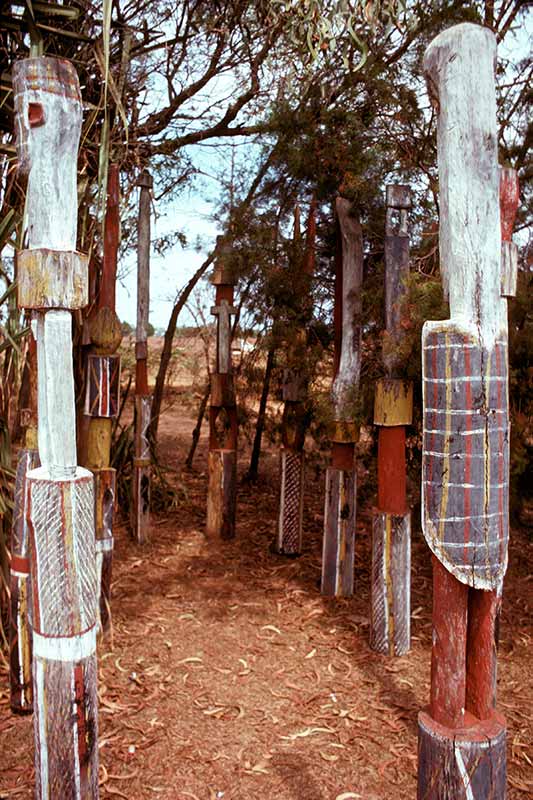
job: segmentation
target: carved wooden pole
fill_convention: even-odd
[[[217,320],[216,366],[211,378],[210,430],[208,462],[208,487],[206,535],[226,539],[235,537],[236,488],[237,476],[237,437],[238,433],[237,414],[231,359],[231,316],[237,314],[237,309],[233,306],[234,296],[234,279],[229,260],[231,253],[226,246],[221,246],[212,281],[216,288],[215,306],[210,310]]]
[[[402,655],[408,652],[410,645],[410,514],[407,507],[405,442],[405,427],[412,422],[412,383],[401,379],[404,366],[401,355],[402,325],[406,318],[407,283],[409,272],[409,248],[408,211],[411,205],[410,192],[408,186],[388,185],[386,191],[385,287],[386,327],[383,356],[387,377],[377,382],[374,411],[374,423],[379,426],[378,441],[378,508],[373,517],[372,550],[371,621],[370,639],[372,648],[379,652],[392,655]],[[397,226],[395,216],[399,217]]]
[[[433,555],[433,636],[430,707],[419,715],[419,753],[418,798],[426,800],[488,798],[503,800],[506,793],[505,719],[496,711],[496,636],[503,580],[507,564],[509,441],[507,328],[507,304],[503,295],[510,281],[501,272],[509,264],[512,247],[501,245],[496,106],[494,75],[496,40],[492,31],[466,22],[440,34],[426,50],[424,65],[430,93],[438,111],[438,157],[440,180],[440,263],[450,304],[450,320],[426,323],[422,333],[424,426],[422,478],[423,532]]]
[[[17,465],[11,543],[10,610],[10,699],[12,711],[16,713],[31,713],[33,709],[31,628],[29,616],[31,603],[30,582],[29,531],[26,516],[26,478],[28,472],[40,466],[37,439],[37,354],[35,338],[30,334],[27,364],[29,375],[29,408],[21,410],[21,422],[25,432],[25,446],[20,450]]]
[[[77,75],[70,62],[40,56],[15,63],[13,74],[19,165],[27,174],[28,249],[18,253],[18,306],[35,311],[38,370],[39,451],[42,467],[28,471],[26,497],[31,559],[31,620],[33,635],[33,667],[36,781],[37,798],[96,798],[98,794],[96,631],[97,614],[93,476],[88,470],[77,467],[71,312],[87,304],[87,257],[76,251],[77,207],[77,157],[82,115],[81,97]]]
[[[310,284],[315,268],[315,256],[314,252],[316,229],[315,216],[316,204],[313,200],[309,213],[303,270],[300,263],[294,264],[295,291],[299,292],[299,318],[289,332],[290,339],[287,343],[287,367],[284,372],[283,389],[284,408],[282,426],[282,448],[280,454],[280,499],[277,534],[273,549],[278,553],[289,556],[297,556],[301,554],[304,489],[304,468],[305,460],[304,447],[306,427],[306,407],[308,385],[307,348],[307,326],[311,312]],[[299,219],[295,214],[295,240],[299,239]]]
[[[143,170],[138,182],[140,189],[138,228],[138,275],[136,348],[135,423],[135,440],[133,502],[133,527],[134,537],[140,545],[149,539],[150,523],[150,470],[151,458],[148,432],[151,420],[151,408],[152,398],[149,392],[147,358],[147,335],[149,316],[150,246],[150,208],[153,180],[148,170]]]
[[[335,596],[351,596],[353,591],[354,550],[356,513],[356,480],[355,445],[358,435],[354,419],[360,372],[361,344],[361,291],[363,268],[362,233],[360,223],[351,213],[351,203],[347,200],[338,196],[336,203],[336,209],[340,232],[341,258],[337,258],[335,302],[335,350],[336,366],[332,394],[335,419],[332,440],[331,465],[327,468],[321,590],[323,594]]]
[[[87,461],[86,466],[93,472],[95,480],[95,522],[100,629],[104,632],[110,627],[110,614],[113,543],[113,522],[116,487],[116,471],[110,467],[110,456],[112,432],[112,420],[118,413],[120,390],[120,357],[116,352],[122,339],[121,325],[115,310],[115,292],[120,223],[119,216],[119,170],[117,165],[110,165],[108,174],[107,205],[105,224],[103,268],[96,313],[89,323],[89,332],[94,351],[88,356],[84,415],[90,417],[88,433]]]

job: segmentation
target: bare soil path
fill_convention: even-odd
[[[413,644],[410,655],[394,660],[374,654],[368,647],[370,509],[362,509],[358,519],[355,597],[337,602],[320,597],[319,588],[324,475],[318,468],[308,470],[304,555],[291,561],[269,553],[277,509],[277,460],[275,451],[264,453],[258,486],[240,485],[237,540],[227,543],[205,541],[206,445],[201,441],[192,473],[181,470],[193,424],[176,410],[162,424],[163,457],[174,469],[182,494],[178,509],[167,515],[153,517],[152,544],[142,550],[131,542],[125,523],[118,528],[115,568],[113,646],[99,645],[101,798],[180,800],[341,800],[407,800],[416,797],[417,712],[428,699],[431,622],[430,556],[419,532],[413,535]],[[499,703],[508,720],[509,800],[533,797],[533,698],[530,661],[533,636],[533,547],[523,532],[514,530],[501,629]],[[33,782],[32,720],[10,715],[6,664],[0,667],[0,798],[31,798]]]

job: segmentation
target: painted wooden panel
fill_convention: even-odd
[[[94,417],[113,418],[118,414],[120,394],[120,355],[89,355],[87,362],[86,392],[84,414]]]
[[[410,589],[411,543],[410,514],[396,515],[376,511],[373,516],[372,540],[371,607],[371,646],[375,651],[385,654],[397,656],[405,655],[410,650]]]
[[[279,554],[290,555],[300,555],[302,545],[302,530],[304,479],[304,467],[305,457],[303,452],[283,448],[280,453],[280,500],[277,533],[275,543],[275,549]]]

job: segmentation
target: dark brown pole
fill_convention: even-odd
[[[111,591],[113,544],[113,523],[116,489],[116,471],[110,467],[113,418],[118,414],[120,390],[120,357],[117,353],[122,338],[120,321],[115,311],[115,293],[120,227],[120,189],[118,164],[110,164],[108,172],[107,197],[104,231],[104,258],[95,314],[90,320],[88,326],[92,347],[87,359],[86,392],[84,413],[89,419],[86,466],[93,472],[95,481],[95,523],[97,562],[99,586],[99,614],[100,630],[107,634],[111,624]]]
[[[237,310],[234,306],[234,277],[230,262],[231,249],[219,241],[217,248],[218,256],[212,280],[216,288],[215,305],[211,310],[217,321],[216,358],[215,368],[211,375],[210,422],[208,465],[208,485],[206,530],[207,536],[228,539],[235,537],[236,490],[237,476],[237,441],[238,431],[237,414],[231,358],[231,316],[236,314]]]
[[[402,378],[405,366],[400,354],[404,328],[407,318],[407,304],[409,265],[408,213],[411,203],[409,186],[389,185],[386,190],[385,285],[386,328],[383,349],[383,359],[387,377],[377,382],[375,396],[374,423],[379,426],[378,441],[378,506],[373,515],[372,554],[371,611],[370,641],[375,651],[391,655],[404,655],[410,649],[410,514],[407,507],[405,442],[406,428],[412,417],[412,384]]]
[[[148,171],[144,169],[137,183],[140,187],[138,230],[138,267],[137,300],[137,320],[135,353],[136,357],[134,470],[133,495],[133,535],[138,543],[142,544],[148,541],[150,528],[150,473],[151,457],[149,437],[152,398],[149,392],[147,359],[148,355],[147,344],[149,313],[150,252],[151,230],[150,224],[152,177]]]

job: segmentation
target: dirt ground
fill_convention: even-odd
[[[417,712],[428,700],[431,627],[430,558],[420,532],[413,533],[412,614],[412,649],[408,656],[393,660],[373,653],[368,646],[370,538],[371,507],[358,512],[356,556],[356,586],[354,599],[338,601],[323,598],[319,592],[324,474],[318,467],[308,469],[303,557],[292,561],[269,553],[277,512],[277,453],[272,448],[262,456],[259,484],[239,486],[237,540],[227,543],[205,541],[206,447],[205,430],[191,472],[181,469],[190,443],[191,419],[176,405],[161,423],[162,453],[181,492],[178,509],[152,519],[152,543],[143,549],[132,543],[124,520],[116,530],[113,600],[113,641],[99,646],[101,798],[180,800],[250,800],[259,797],[275,800],[399,800],[416,797]],[[509,569],[505,585],[499,664],[499,705],[508,721],[508,799],[517,800],[533,796],[533,696],[531,678],[533,547],[523,531],[513,531]],[[0,666],[0,798],[33,798],[32,718],[16,718],[9,713],[8,671],[4,662]],[[244,452],[240,466],[243,475],[248,461]]]

